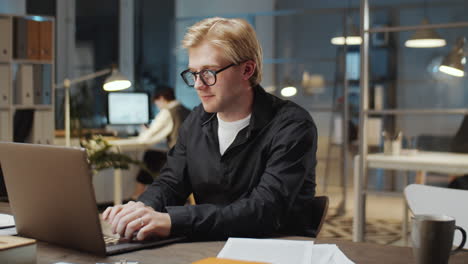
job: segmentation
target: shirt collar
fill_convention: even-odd
[[[267,93],[260,85],[254,86],[254,99],[252,117],[250,123],[250,131],[260,130],[268,124],[273,117],[275,113],[274,112],[274,103],[272,99],[272,96]]]

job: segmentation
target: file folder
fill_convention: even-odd
[[[9,106],[10,104],[11,85],[10,66],[6,64],[0,64],[0,106]]]
[[[38,60],[40,59],[39,48],[39,41],[40,33],[39,22],[23,18],[15,18],[14,22],[15,26],[15,58],[21,59]]]
[[[11,19],[7,17],[1,17],[0,20],[0,31],[1,35],[0,40],[0,61],[6,62],[9,61],[12,57],[12,41],[13,37],[12,30],[12,26]]]
[[[16,78],[15,97],[15,104],[22,105],[33,105],[33,65],[24,64],[19,66]]]
[[[53,52],[52,45],[53,45],[52,41],[53,37],[52,36],[53,32],[52,23],[51,21],[44,21],[39,23],[39,27],[40,31],[39,36],[40,40],[39,41],[40,50],[39,59],[42,60],[51,61],[53,57],[52,50]]]

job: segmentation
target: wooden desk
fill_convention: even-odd
[[[384,155],[383,153],[367,154],[367,168],[378,168],[398,170],[409,171],[421,171],[423,175],[427,172],[434,172],[452,174],[468,174],[468,154],[462,154],[442,152],[433,152],[419,151],[413,154],[405,154],[404,149],[401,155]],[[366,183],[359,171],[359,155],[354,157],[354,193],[355,197],[354,202],[353,242],[362,242],[364,238],[365,215]],[[407,231],[406,225],[407,219],[407,211],[405,206],[405,211],[404,222],[402,230],[405,238]]]
[[[37,249],[37,264],[49,264],[59,262],[67,262],[76,264],[104,263],[112,263],[122,260],[133,261],[137,261],[141,264],[145,264],[149,263],[154,264],[187,264],[203,258],[216,256],[223,246],[225,242],[221,241],[219,242],[204,242],[184,243],[174,244],[158,248],[142,250],[132,252],[108,257],[101,257],[79,252],[75,250],[67,249],[49,244],[44,242],[38,242]],[[401,247],[387,246],[365,243],[359,243],[347,241],[342,241],[334,239],[319,239],[314,243],[321,244],[336,244],[343,251],[346,256],[354,262],[361,264],[387,263],[398,264],[405,264],[413,262],[412,255],[412,249],[408,247]],[[456,264],[468,263],[468,251],[463,251],[451,257],[449,263]],[[0,213],[9,213],[10,210],[7,203],[0,203]],[[310,238],[300,237],[287,237],[284,239],[310,240]]]
[[[59,261],[79,264],[84,263],[112,263],[122,260],[133,261],[137,261],[141,264],[152,263],[157,264],[161,263],[168,264],[187,264],[203,258],[216,256],[223,246],[225,242],[203,242],[183,243],[175,244],[159,248],[143,250],[107,257],[99,257],[75,251],[54,246],[43,242],[39,242],[37,250],[37,264],[47,264],[59,262]],[[364,264],[386,263],[399,264],[413,263],[412,249],[408,247],[385,246],[366,243],[361,243],[328,239],[318,239],[316,243],[321,244],[325,243],[332,244],[336,244],[345,255],[355,263]],[[468,252],[464,251],[451,257],[449,263],[454,264],[468,263]],[[291,237],[287,239],[308,239],[300,237]]]

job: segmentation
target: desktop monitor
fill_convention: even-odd
[[[113,92],[108,94],[108,123],[112,125],[132,125],[149,123],[150,115],[150,111],[149,96],[147,93],[139,92]]]

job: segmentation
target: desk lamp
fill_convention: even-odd
[[[55,86],[55,88],[65,88],[65,145],[70,147],[70,88],[71,86],[79,83],[97,78],[105,75],[111,73],[110,77],[107,77],[102,88],[106,91],[118,91],[126,89],[131,86],[131,82],[120,73],[115,67],[111,69],[106,69],[89,74],[75,79],[64,79],[63,83]]]

